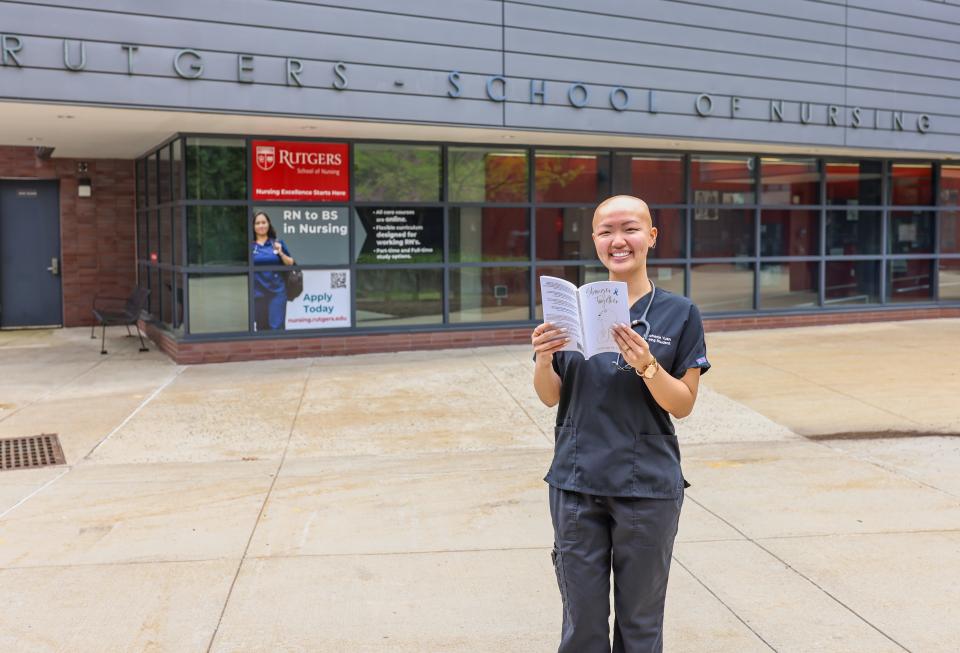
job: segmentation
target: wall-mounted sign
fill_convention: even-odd
[[[348,209],[344,207],[334,207],[325,205],[303,206],[279,206],[262,205],[254,207],[253,214],[266,213],[277,234],[277,238],[283,241],[297,263],[301,265],[344,265],[350,263]]]
[[[361,242],[358,263],[428,263],[443,262],[443,211],[438,208],[404,207],[365,207],[357,209],[357,238]]]
[[[304,289],[300,296],[287,304],[285,326],[286,330],[301,329],[342,328],[352,326],[351,320],[350,271],[345,269],[339,270],[303,270]]]
[[[701,92],[689,95],[693,101],[683,113],[701,118],[720,117],[735,119],[751,114],[755,121],[759,117],[771,123],[797,123],[864,130],[909,131],[925,134],[934,129],[931,114],[901,110],[891,107],[866,107],[773,98],[750,98]],[[491,102],[523,102],[534,105],[563,104],[575,109],[602,108],[618,112],[639,111],[654,115],[661,111],[658,91],[622,85],[508,77],[501,74],[492,74],[478,80],[452,69],[445,73],[447,99],[477,98],[477,90]],[[180,48],[170,54],[168,74],[187,82],[205,79],[206,64],[218,72],[233,67],[238,84],[268,83],[292,88],[327,87],[342,91],[350,89],[349,69],[344,61],[322,63],[328,72],[325,82],[316,82],[315,61],[285,56],[283,66],[273,66],[270,72],[257,67],[257,57],[251,54],[201,51],[191,48]],[[34,36],[0,33],[0,68],[48,68],[51,57],[61,55],[64,69],[79,73],[88,69],[86,41],[79,39],[61,39],[61,53],[38,54],[27,46]],[[157,74],[160,48],[126,43],[116,43],[115,55],[125,66],[128,75]],[[254,199],[272,200],[345,201],[346,195],[301,194],[291,187],[292,195],[281,197],[254,194]],[[280,164],[278,143],[262,142],[264,149],[254,160],[265,167],[272,160]],[[407,93],[401,79],[394,82],[397,92]],[[475,86],[472,94],[463,92],[472,82]],[[522,89],[518,95],[513,89],[518,86]],[[345,183],[340,189],[345,193],[348,187]]]
[[[349,174],[348,145],[344,143],[327,143],[292,141],[253,141],[251,146],[253,199],[269,201],[340,202],[349,201]]]

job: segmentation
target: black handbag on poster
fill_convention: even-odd
[[[303,290],[303,273],[299,270],[293,270],[284,273],[285,277],[285,283],[286,297],[288,302],[294,300],[302,294]]]
[[[282,272],[285,284],[285,288],[286,298],[288,302],[293,301],[303,293],[303,273],[299,270],[295,269],[288,271]],[[282,265],[284,260],[278,256]]]

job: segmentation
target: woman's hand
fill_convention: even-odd
[[[534,329],[531,335],[531,342],[537,357],[537,363],[542,360],[551,361],[554,353],[559,350],[569,342],[569,337],[566,337],[566,330],[558,327],[550,323],[545,322]]]
[[[641,370],[653,362],[654,358],[650,351],[648,342],[628,325],[619,323],[612,328],[614,338],[626,363],[636,370]]]
[[[283,254],[282,247],[279,242],[275,240],[273,243],[273,250],[275,255],[280,256]]]

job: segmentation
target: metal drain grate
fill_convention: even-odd
[[[65,464],[65,458],[57,434],[41,434],[41,435],[7,439],[0,439],[0,471],[32,468]]]

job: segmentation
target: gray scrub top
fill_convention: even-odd
[[[594,495],[637,498],[678,498],[684,486],[678,441],[668,412],[656,403],[643,380],[633,372],[618,369],[616,353],[597,354],[586,360],[577,352],[561,352],[553,356],[553,367],[562,381],[556,424],[554,459],[544,481],[557,488]],[[647,319],[651,327],[647,342],[662,368],[657,374],[667,372],[680,379],[689,368],[699,368],[703,375],[710,367],[706,354],[703,326],[699,310],[689,299],[657,288]],[[648,292],[630,308],[631,320],[640,318],[651,296]],[[627,366],[621,357],[619,365]]]

